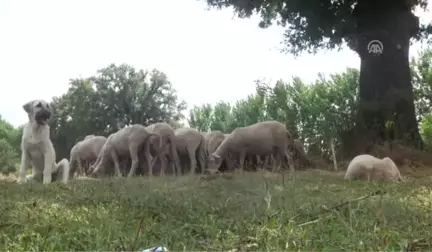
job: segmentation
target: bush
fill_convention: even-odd
[[[16,170],[16,165],[18,162],[18,155],[12,146],[4,139],[0,139],[0,168],[2,173],[6,173],[15,172]]]
[[[429,114],[423,118],[421,125],[421,135],[423,139],[425,145],[429,150],[432,146],[432,114]]]

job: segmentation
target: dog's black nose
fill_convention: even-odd
[[[45,119],[47,119],[51,117],[51,112],[48,110],[44,110],[40,111],[40,115],[39,113],[40,118]]]

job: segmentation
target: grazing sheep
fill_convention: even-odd
[[[195,173],[197,164],[197,154],[200,167],[202,172],[204,171],[204,158],[206,149],[205,146],[205,141],[203,135],[195,129],[189,128],[179,128],[174,131],[176,138],[176,147],[178,152],[181,156],[186,155],[188,156],[190,164],[190,173],[193,174]]]
[[[292,158],[288,151],[288,146],[292,141],[292,137],[290,133],[282,123],[275,121],[264,121],[245,127],[237,127],[232,133],[228,135],[215,151],[210,155],[209,162],[209,169],[214,170],[219,169],[223,159],[230,153],[239,153],[239,159],[240,169],[243,169],[245,159],[246,155],[266,155],[277,154],[281,163],[286,157],[288,160],[288,164],[291,171],[294,170]]]
[[[216,150],[223,141],[226,138],[224,137],[230,135],[228,134],[224,134],[220,131],[211,131],[213,132],[206,133],[204,136],[205,140],[206,152],[206,164],[208,167],[209,163],[209,158],[210,154],[216,151]],[[225,162],[226,168],[226,169],[230,170],[233,167],[234,163],[231,159],[233,157],[229,154],[225,156],[223,161]]]
[[[173,173],[177,167],[177,175],[181,175],[181,168],[176,148],[176,139],[173,128],[169,124],[165,123],[156,123],[146,127],[147,131],[155,134],[160,136],[160,140],[161,144],[157,145],[155,143],[155,138],[151,136],[149,140],[150,144],[150,148],[155,154],[161,163],[161,175],[165,175],[166,166],[168,162],[167,157],[168,156],[171,162],[173,169]],[[156,158],[149,166],[149,173],[151,177],[153,174],[153,168]]]
[[[345,174],[345,179],[348,180],[397,180],[404,181],[395,163],[388,157],[381,159],[375,157],[371,155],[366,154],[362,154],[355,157],[350,163]]]
[[[69,177],[72,178],[78,166],[78,174],[83,174],[82,162],[84,161],[91,162],[97,159],[101,150],[103,146],[107,140],[107,138],[103,136],[97,136],[91,135],[91,137],[87,136],[83,140],[78,142],[70,151],[70,173]]]
[[[162,138],[157,134],[148,132],[145,127],[139,124],[134,124],[124,128],[109,136],[99,155],[100,159],[98,163],[93,166],[94,168],[92,174],[96,174],[102,167],[104,167],[109,160],[111,158],[114,163],[115,170],[115,174],[118,178],[122,176],[120,169],[119,156],[125,157],[125,156],[129,155],[131,159],[131,166],[129,171],[128,178],[134,175],[139,164],[138,152],[142,145],[148,146],[148,139],[153,136],[159,138],[159,145],[162,145]],[[149,153],[149,148],[144,148],[144,153],[149,166],[151,163],[152,159]]]
[[[206,133],[205,137],[204,135],[205,143],[206,154],[209,155],[215,151],[219,146],[225,138],[224,134],[220,131],[211,131],[213,132]]]

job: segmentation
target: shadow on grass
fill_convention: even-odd
[[[346,182],[341,177],[318,171],[297,172],[294,182],[286,176],[260,172],[254,173],[236,174],[230,179],[203,180],[196,177],[166,178],[156,178],[151,181],[147,178],[140,178],[97,181],[74,181],[67,185],[55,184],[44,186],[37,184],[0,184],[0,251],[59,251],[63,250],[84,251],[133,250],[162,244],[172,251],[223,251],[235,249],[241,251],[298,250],[391,251],[400,251],[409,245],[412,250],[430,250],[432,241],[431,190],[420,183],[410,182],[404,184],[386,183]],[[377,191],[382,192],[371,197]]]

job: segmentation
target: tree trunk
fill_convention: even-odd
[[[373,3],[360,0],[353,15],[357,18],[356,43],[355,49],[361,59],[359,98],[360,101],[356,126],[356,132],[373,144],[385,141],[401,140],[405,144],[421,148],[421,139],[419,134],[418,125],[415,114],[413,95],[413,89],[411,81],[409,63],[409,40],[418,30],[419,25],[418,18],[412,14],[410,9],[404,6],[397,0],[390,4],[377,0]]]

